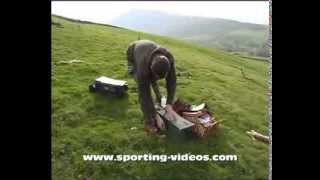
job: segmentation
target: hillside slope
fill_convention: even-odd
[[[53,16],[52,33],[52,160],[52,174],[54,180],[84,179],[208,179],[242,179],[249,180],[266,179],[268,174],[268,147],[264,144],[251,140],[244,132],[253,129],[268,135],[267,100],[267,94],[268,66],[266,62],[241,58],[222,51],[199,46],[169,38],[148,34],[140,33],[141,38],[152,40],[171,50],[176,60],[177,72],[191,72],[191,77],[184,74],[178,77],[177,96],[189,102],[196,104],[206,102],[213,111],[217,119],[222,121],[221,126],[215,135],[205,140],[189,139],[177,139],[170,137],[163,139],[147,136],[143,129],[143,121],[138,102],[138,93],[134,80],[127,75],[126,56],[126,49],[129,43],[137,39],[138,32],[130,31],[125,29],[91,24],[73,22]],[[234,154],[238,156],[238,161],[230,162],[169,162],[165,163],[155,162],[128,162],[124,163],[105,161],[84,161],[81,155],[90,154],[144,154],[142,153],[165,154],[187,153],[198,154]],[[96,78],[102,75],[108,76],[113,78],[127,80],[129,85],[128,96],[120,99],[114,98],[109,98],[88,92],[88,86]],[[59,62],[76,59],[83,61],[78,63],[64,64]],[[253,80],[244,79],[239,68],[243,69],[245,74]]]
[[[265,46],[267,40],[268,30],[268,26],[264,25],[245,23],[232,20],[223,19],[185,16],[164,13],[159,11],[141,10],[133,10],[113,20],[112,24],[119,26],[141,31],[168,36],[190,41],[196,43],[210,47],[218,48],[230,51],[238,51],[251,53],[251,55],[268,56],[267,50]]]

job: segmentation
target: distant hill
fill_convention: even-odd
[[[134,10],[113,20],[111,24],[118,26],[141,31],[173,37],[193,42],[210,47],[223,49],[229,51],[245,52],[249,55],[261,56],[268,57],[268,52],[265,46],[267,40],[268,30],[268,25],[263,25],[238,22],[238,21],[216,18],[209,18],[184,16],[169,14],[157,11],[139,10]]]

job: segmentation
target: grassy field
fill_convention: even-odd
[[[182,73],[177,80],[178,84],[176,93],[178,97],[194,104],[206,102],[214,113],[216,118],[223,121],[216,134],[204,140],[192,139],[182,139],[178,140],[169,136],[163,139],[146,135],[143,129],[143,121],[138,100],[138,94],[135,82],[127,75],[126,50],[129,43],[137,39],[138,33],[133,31],[115,27],[73,22],[53,16],[52,21],[62,25],[52,24],[52,155],[53,169],[52,174],[54,180],[85,179],[97,180],[118,179],[181,179],[222,180],[226,179],[249,180],[267,179],[268,173],[268,146],[259,142],[251,140],[245,132],[252,129],[256,130],[264,134],[268,134],[267,98],[268,63],[261,61],[255,61],[233,55],[219,50],[211,49],[164,37],[141,33],[141,38],[152,40],[171,50],[175,58],[178,72],[190,72],[192,76],[186,76]],[[230,162],[137,162],[83,161],[82,154],[143,154],[145,153],[162,154],[188,153],[197,154],[234,154],[238,156],[238,161]],[[103,75],[128,81],[129,87],[128,96],[120,99],[106,97],[88,92],[88,86],[96,78]],[[59,63],[59,61],[67,61],[76,59],[83,62],[68,64]],[[251,80],[244,79],[239,68],[243,69],[245,73]]]

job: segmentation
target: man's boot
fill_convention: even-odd
[[[148,134],[157,134],[158,133],[158,129],[155,122],[153,121],[145,121],[145,129]]]

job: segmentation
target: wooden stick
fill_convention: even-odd
[[[265,136],[253,130],[245,132],[252,138],[256,140],[258,140],[266,144],[270,144],[271,142],[268,136]]]

